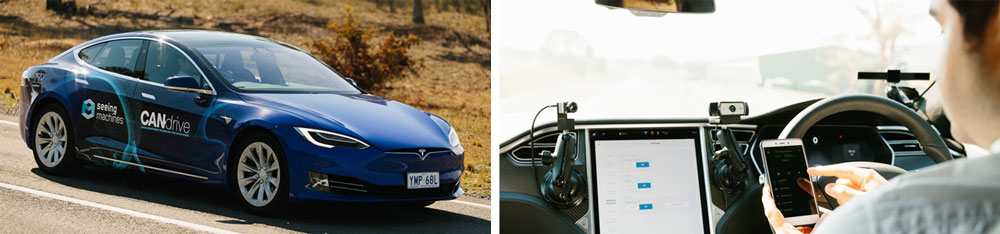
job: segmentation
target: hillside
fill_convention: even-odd
[[[355,0],[303,1],[225,1],[203,0],[75,1],[81,11],[75,14],[61,14],[45,9],[45,1],[19,0],[0,0],[0,111],[9,114],[16,112],[19,76],[27,67],[41,63],[73,46],[91,39],[114,33],[158,29],[200,29],[226,31],[263,36],[288,43],[309,51],[308,43],[315,38],[330,37],[333,33],[325,27],[332,20],[339,20],[346,10],[352,10],[362,25],[376,29],[383,35],[390,32],[400,35],[412,34],[421,38],[421,43],[412,48],[411,52],[421,63],[418,73],[394,82],[381,90],[369,90],[375,94],[396,100],[443,117],[454,125],[466,150],[466,174],[463,179],[463,186],[470,195],[488,198],[490,185],[490,37],[483,13],[452,9],[437,9],[431,4],[424,8],[426,25],[412,24],[410,9],[400,7],[393,13],[368,1]]]

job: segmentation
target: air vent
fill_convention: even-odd
[[[897,131],[880,131],[879,133],[885,140],[889,145],[895,153],[918,152],[922,152],[922,148],[917,140],[911,134],[907,132]]]
[[[513,150],[509,152],[510,156],[517,160],[528,161],[532,159],[536,159],[540,158],[539,154],[543,151],[548,151],[553,152],[555,149],[555,145],[558,138],[559,133],[554,133],[535,138],[534,151],[535,155],[531,155],[531,145],[527,142],[523,143]]]
[[[905,132],[895,131],[882,131],[879,133],[886,141],[899,140],[915,140],[915,136],[914,138],[911,134]]]

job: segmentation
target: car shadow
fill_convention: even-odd
[[[344,233],[490,233],[490,221],[476,217],[430,208],[404,208],[387,204],[349,204],[324,202],[303,204],[292,204],[283,215],[272,217],[263,217],[250,214],[236,201],[234,195],[218,187],[154,175],[146,175],[136,171],[119,170],[89,166],[86,166],[72,176],[62,177],[49,175],[36,168],[30,170],[35,174],[48,180],[68,186],[89,191],[135,199],[153,203],[219,215],[227,218],[214,221],[221,223],[247,225],[262,224],[300,232],[313,233],[335,232]]]

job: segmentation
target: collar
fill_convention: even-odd
[[[996,153],[1000,153],[1000,138],[999,138],[993,142],[990,147],[990,152],[996,154]]]

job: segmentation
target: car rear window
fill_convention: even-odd
[[[142,44],[142,40],[118,40],[107,42],[96,56],[88,56],[87,63],[103,70],[137,78],[141,75],[136,72],[135,66]]]

